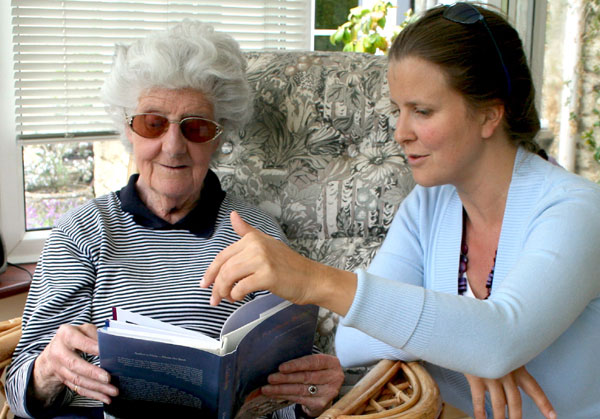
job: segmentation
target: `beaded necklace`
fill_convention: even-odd
[[[466,212],[463,207],[463,224],[461,244],[461,251],[459,264],[458,281],[458,291],[459,295],[464,295],[467,290],[467,279],[466,272],[468,268],[468,246],[466,242]],[[487,295],[484,299],[489,298],[493,281],[497,251],[496,249],[493,265],[486,282]]]

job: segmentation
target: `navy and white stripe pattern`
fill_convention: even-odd
[[[26,407],[26,389],[33,361],[50,341],[60,325],[91,323],[99,327],[111,316],[111,307],[117,306],[166,322],[217,337],[225,320],[242,302],[235,303],[223,302],[217,307],[209,306],[210,290],[201,289],[198,284],[210,263],[221,250],[239,239],[229,223],[229,213],[235,209],[244,220],[265,233],[285,241],[284,234],[272,217],[262,211],[228,195],[224,198],[216,216],[214,233],[209,237],[200,237],[185,230],[155,230],[135,223],[131,214],[122,210],[118,194],[112,193],[91,201],[66,215],[53,230],[45,245],[36,270],[23,316],[23,334],[7,374],[7,397],[15,415],[29,417]],[[76,406],[99,406],[98,402],[77,395],[68,390],[57,404]],[[90,357],[90,361],[98,366],[98,357]]]

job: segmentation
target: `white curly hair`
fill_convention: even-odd
[[[190,88],[200,91],[212,102],[214,109],[214,119],[224,126],[225,136],[233,131],[241,129],[252,116],[252,95],[246,76],[247,65],[238,43],[229,35],[215,31],[211,25],[187,19],[164,31],[156,31],[130,45],[117,45],[111,72],[107,77],[102,88],[102,97],[127,149],[131,151],[131,146],[125,135],[126,117],[134,111],[141,95],[153,88],[181,89]]]

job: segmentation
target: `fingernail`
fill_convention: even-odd
[[[199,286],[202,288],[205,288],[204,281],[204,280],[203,278],[200,282]]]
[[[557,419],[557,415],[555,411],[551,411],[549,414],[549,418],[552,419]]]
[[[216,306],[217,304],[216,297],[212,296],[211,295],[210,301],[210,305],[212,306]]]

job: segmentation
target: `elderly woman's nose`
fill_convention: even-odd
[[[184,152],[187,148],[187,140],[183,135],[180,128],[179,124],[171,123],[168,130],[163,136],[162,140],[163,144],[163,150],[167,151],[172,154],[178,154]]]

